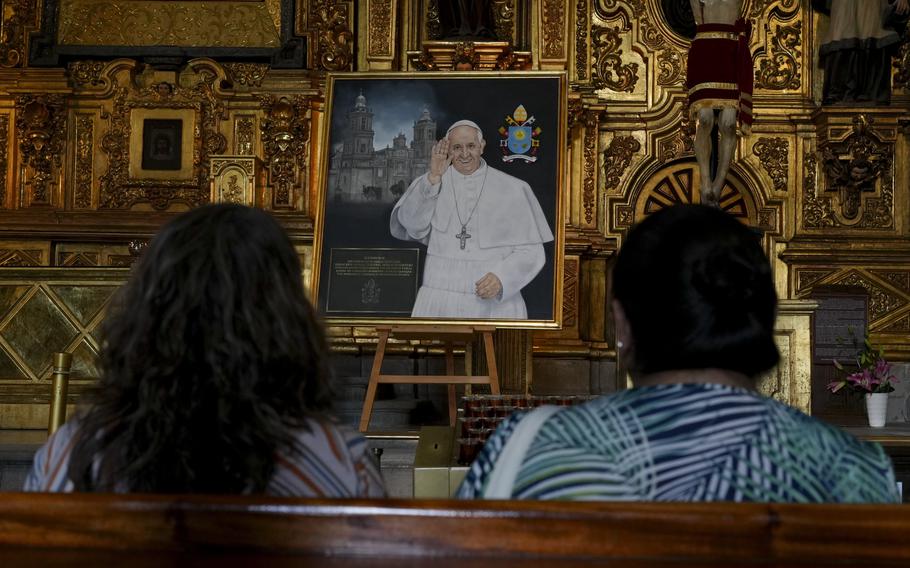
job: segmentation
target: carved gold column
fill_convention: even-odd
[[[298,5],[297,28],[300,33],[306,33],[310,36],[307,45],[309,68],[327,71],[344,71],[351,70],[354,60],[352,45],[354,37],[352,25],[354,11],[353,2],[333,0],[310,0]]]
[[[19,144],[18,149],[25,169],[23,179],[19,180],[23,190],[18,207],[61,205],[62,195],[60,169],[65,141],[65,101],[62,95],[54,94],[19,95],[16,99],[16,133]]]
[[[306,148],[309,137],[309,123],[307,118],[309,104],[306,97],[300,96],[277,98],[271,95],[263,95],[260,102],[266,114],[261,123],[261,131],[265,162],[268,164],[271,195],[270,207],[277,210],[290,210],[297,209],[296,199],[301,195],[305,195],[305,187],[301,190],[300,185],[306,185],[305,162],[307,153]]]
[[[13,160],[10,160],[10,114],[0,114],[0,209],[2,209],[10,207],[9,201],[11,196],[8,190],[8,184],[12,177]]]
[[[395,59],[398,17],[397,19],[398,4],[397,0],[361,0],[359,5],[360,13],[358,24],[358,35],[361,40],[358,47],[358,69],[366,71],[375,70],[391,70]]]
[[[568,32],[570,3],[560,0],[544,0],[540,2],[534,2],[533,5],[537,11],[537,20],[539,24],[537,42],[539,49],[534,52],[538,54],[539,69],[547,70],[561,70],[566,68],[568,57],[568,48],[567,43],[570,36]]]
[[[0,9],[0,60],[0,68],[22,67],[26,64],[28,56],[28,46],[29,32],[39,28],[40,0],[4,0]]]
[[[532,381],[532,332],[527,330],[505,329],[497,329],[494,334],[494,346],[501,390],[503,393],[516,394],[529,394]],[[474,374],[479,375],[487,374],[486,360],[482,355],[484,351],[483,339],[478,338],[472,344],[472,354],[481,356],[471,356],[471,362]]]

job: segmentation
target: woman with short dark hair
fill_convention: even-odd
[[[212,205],[187,212],[161,228],[111,307],[102,329],[100,360],[101,377],[87,407],[79,412],[38,451],[26,490],[183,493],[266,493],[280,495],[340,497],[384,495],[382,482],[362,437],[340,427],[329,415],[330,403],[328,352],[320,322],[304,294],[299,259],[285,231],[266,212],[236,205]]]
[[[628,363],[635,387],[556,412],[516,414],[502,424],[471,467],[458,493],[462,497],[600,500],[816,502],[899,502],[892,464],[878,445],[865,443],[755,391],[756,377],[777,365],[778,355],[773,339],[776,299],[770,266],[755,233],[716,207],[678,206],[655,212],[628,233],[613,270],[613,311],[619,357]]]

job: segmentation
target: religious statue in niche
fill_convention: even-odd
[[[701,179],[700,196],[702,203],[718,205],[721,191],[732,160],[736,143],[737,121],[742,132],[747,134],[751,131],[752,117],[753,71],[749,42],[751,23],[741,18],[741,0],[690,0],[697,28],[688,56],[687,82],[690,121],[698,123],[694,146]],[[711,135],[716,125],[719,138],[715,141]]]
[[[900,33],[904,29],[910,9],[909,0],[814,0],[815,8],[830,15],[830,22],[827,34],[820,47],[820,58],[824,71],[822,105],[863,103],[885,105],[890,104],[891,90],[891,58],[901,40]]]
[[[496,37],[492,11],[492,2],[485,0],[437,0],[441,40],[479,40],[496,41]]]

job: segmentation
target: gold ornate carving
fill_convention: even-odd
[[[41,249],[34,249],[14,248],[12,249],[0,249],[0,267],[34,267],[47,266],[46,257],[46,251]]]
[[[530,66],[530,62],[524,55],[514,51],[510,47],[498,57],[495,65],[495,69],[500,70],[517,70],[528,69]]]
[[[577,324],[578,308],[579,267],[579,259],[571,258],[566,258],[564,262],[563,305],[563,326],[569,328],[573,327]]]
[[[776,210],[769,208],[763,208],[758,210],[758,214],[757,223],[758,227],[768,230],[775,230],[775,224]]]
[[[237,156],[218,156],[211,158],[212,202],[243,204],[249,206],[255,205],[255,200],[258,172],[257,159],[253,157]]]
[[[350,28],[349,7],[348,3],[334,0],[312,0],[310,4],[310,21],[315,33],[314,49],[315,53],[315,65],[320,69],[326,71],[341,71],[350,69],[352,62],[352,48],[353,34]]]
[[[392,0],[370,0],[369,5],[369,38],[368,53],[372,56],[392,56],[392,47],[391,38],[393,34],[392,25]]]
[[[567,103],[567,128],[571,130],[575,126],[579,124],[583,121],[585,109],[581,97],[575,97],[569,96]],[[567,142],[571,143],[570,136],[567,137]]]
[[[753,19],[760,17],[770,7],[779,0],[754,0],[750,9],[749,17]],[[781,9],[788,10],[792,8],[797,4],[798,0],[780,0],[779,5]]]
[[[476,50],[475,43],[470,41],[456,43],[454,50],[454,66],[456,70],[471,70],[477,67],[479,60],[479,55]],[[467,67],[467,69],[462,68]]]
[[[828,276],[834,272],[831,270],[815,270],[799,269],[797,273],[797,294],[801,296],[807,295],[815,284],[827,276]]]
[[[633,155],[641,149],[641,145],[639,141],[631,136],[620,136],[618,135],[613,137],[607,149],[603,152],[605,187],[608,189],[614,189],[618,187],[622,176],[632,160]]]
[[[693,135],[687,114],[684,114],[680,122],[680,127],[675,131],[673,135],[660,141],[658,145],[658,157],[660,161],[665,162],[671,161],[681,157],[694,155],[694,146]]]
[[[74,201],[75,207],[84,209],[91,207],[91,193],[93,180],[94,130],[94,119],[92,114],[77,114],[76,121],[76,131]]]
[[[657,81],[659,85],[666,86],[683,83],[686,64],[686,54],[670,45],[662,31],[652,23],[648,13],[642,4],[638,3],[632,9],[638,8],[639,27],[642,41],[646,46],[657,53],[656,57],[658,70]]]
[[[817,179],[818,175],[817,160],[815,152],[807,149],[803,158],[803,168],[804,172],[803,183],[804,190],[803,209],[803,221],[806,228],[822,228],[835,226],[836,222],[831,205],[831,199],[818,197]]]
[[[689,161],[666,166],[651,177],[637,200],[634,217],[639,220],[657,211],[673,205],[696,202],[694,184],[697,166]],[[735,176],[728,176],[720,194],[719,201],[720,208],[729,214],[749,223],[757,217],[757,209],[749,191]]]
[[[906,37],[901,45],[898,53],[893,62],[894,67],[896,71],[893,79],[895,88],[902,88],[907,89],[910,85],[910,37]]]
[[[60,165],[64,146],[66,117],[64,107],[65,102],[63,96],[54,94],[38,94],[16,96],[16,126],[19,149],[25,164],[31,168],[31,186],[30,205],[49,205],[51,201],[51,189],[55,174]]]
[[[620,48],[622,41],[620,35],[621,29],[617,27],[602,27],[592,30],[592,39],[595,52],[594,57],[594,66],[592,70],[592,78],[594,85],[598,88],[605,88],[619,92],[632,92],[638,80],[638,63],[623,64],[621,56],[623,52]]]
[[[753,145],[753,151],[758,157],[763,168],[772,179],[774,189],[777,191],[784,191],[787,189],[788,177],[788,169],[789,141],[781,137],[763,137]]]
[[[159,46],[255,48],[275,48],[280,46],[280,17],[276,19],[282,0],[266,0],[262,2],[178,2],[138,1],[113,3],[106,0],[68,0],[59,2],[57,41],[62,45],[127,46]]]
[[[235,153],[238,155],[254,155],[255,117],[251,115],[244,115],[236,118],[234,138],[235,142]]]
[[[507,42],[471,42],[427,41],[422,44],[420,51],[408,51],[407,55],[410,63],[414,68],[421,71],[432,70],[485,70],[528,69],[531,64],[531,53],[515,51]]]
[[[234,83],[244,86],[251,87],[260,87],[263,80],[271,67],[267,64],[241,62],[236,62],[234,63],[226,63],[222,65],[227,71]]]
[[[910,294],[910,271],[900,271],[902,272],[889,271],[882,274],[883,277],[896,287],[909,294]]]
[[[130,256],[138,258],[142,256],[142,255],[148,247],[150,243],[150,239],[135,239],[128,242],[128,251]]]
[[[883,279],[897,288],[909,294],[910,294],[910,271],[872,270],[871,273],[878,277]]]
[[[853,131],[844,141],[825,143],[821,151],[826,181],[826,193],[835,193],[840,207],[841,225],[855,225],[862,228],[893,228],[893,145],[884,143],[871,125],[872,119],[859,114],[853,120]]]
[[[671,85],[683,82],[684,78],[684,70],[686,66],[686,56],[677,50],[668,48],[657,53],[658,71],[657,81],[659,85],[664,86]]]
[[[37,5],[39,0],[5,0],[0,8],[0,68],[8,68],[23,65],[27,58],[27,52],[28,32],[36,27]]]
[[[902,317],[890,324],[880,329],[881,332],[898,333],[906,333],[910,332],[910,314]]]
[[[498,40],[507,42],[511,44],[514,40],[514,33],[513,35],[515,10],[514,6],[515,0],[494,0],[492,3],[493,14],[494,32]],[[551,4],[558,4],[562,7],[562,2],[551,2]],[[563,9],[560,6],[559,10]]]
[[[561,0],[545,0],[542,7],[543,23],[543,57],[548,58],[561,58],[564,54],[564,42],[565,12],[566,4]]]
[[[583,144],[584,150],[583,205],[586,223],[592,224],[594,217],[596,194],[595,170],[597,161],[597,144],[599,135],[600,111],[587,111],[584,116],[585,131]]]
[[[86,251],[75,251],[71,252],[61,252],[57,254],[56,266],[75,267],[95,267],[100,266],[99,258],[100,254]]]
[[[618,0],[596,0],[594,8],[596,13],[603,19],[606,19],[615,14],[618,8],[619,4]],[[643,0],[627,0],[630,9],[636,14],[643,14],[645,9],[644,7]]]
[[[102,61],[76,61],[68,64],[67,68],[68,74],[74,86],[81,88],[87,86],[91,86],[95,87],[103,84],[105,80],[102,75],[102,73],[107,63]]]
[[[589,12],[588,4],[587,0],[577,0],[576,7],[576,41],[575,46],[576,54],[576,74],[578,80],[583,81],[587,79],[588,61],[588,45],[587,40],[588,32],[587,28],[588,24]]]
[[[624,228],[630,227],[634,223],[635,213],[634,208],[630,206],[619,206],[616,210],[616,221],[617,227]]]
[[[769,56],[759,58],[760,64],[755,76],[756,82],[759,87],[770,90],[778,90],[799,89],[801,85],[801,76],[798,62],[801,56],[799,48],[801,41],[802,21],[798,21],[792,25],[778,25],[771,41],[771,47]]]
[[[860,286],[867,290],[869,294],[869,314],[872,321],[876,320],[901,307],[907,304],[908,300],[892,293],[885,289],[875,282],[865,274],[857,270],[851,270],[843,276],[831,283],[840,285],[853,286]]]
[[[431,53],[423,51],[411,62],[418,71],[437,71],[439,68],[435,61],[434,57]]]
[[[441,27],[438,3],[438,0],[429,0],[427,3],[427,8],[425,18],[426,37],[430,40],[436,40],[440,38],[441,34]]]
[[[196,84],[187,87],[161,82],[140,86],[132,84],[115,87],[112,113],[102,113],[101,119],[110,119],[110,128],[101,138],[101,148],[109,157],[108,169],[100,178],[100,207],[107,209],[127,209],[138,203],[148,202],[156,209],[167,209],[173,202],[183,202],[194,207],[209,201],[208,180],[209,155],[223,153],[226,146],[226,139],[219,131],[218,123],[224,112],[224,103],[215,94],[215,73],[206,68],[199,68],[195,75]],[[139,149],[130,148],[131,130],[131,113],[142,109],[171,110],[177,113],[192,112],[197,119],[192,134],[192,164],[190,179],[135,179],[130,176],[130,153]]]
[[[9,138],[9,115],[0,115],[0,209],[5,208],[6,200],[8,152]]]
[[[276,209],[293,209],[292,192],[298,185],[298,172],[301,180],[305,180],[306,146],[309,136],[308,98],[299,95],[291,99],[284,97],[277,99],[271,95],[265,95],[260,98],[260,103],[266,114],[260,125],[265,162],[269,165],[269,179],[272,190],[272,207]]]

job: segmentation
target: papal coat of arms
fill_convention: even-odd
[[[502,161],[511,162],[518,159],[530,162],[536,162],[536,154],[539,147],[539,136],[541,128],[534,126],[535,116],[528,117],[527,111],[521,103],[514,111],[512,116],[506,116],[504,125],[498,129],[501,136],[500,147],[503,154]]]

